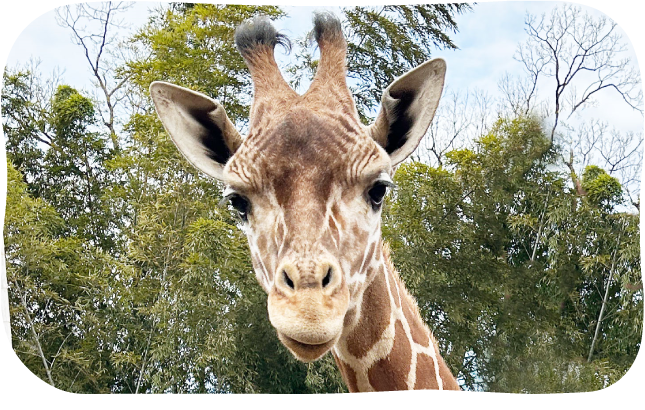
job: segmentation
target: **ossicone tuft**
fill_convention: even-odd
[[[259,16],[241,24],[236,30],[235,35],[235,43],[240,53],[244,56],[246,56],[259,46],[264,45],[269,46],[272,50],[278,44],[284,47],[288,53],[291,49],[291,43],[287,37],[283,34],[278,33],[267,16]]]
[[[313,34],[314,38],[319,45],[322,42],[331,42],[344,41],[341,23],[339,18],[331,12],[327,11],[318,11],[314,13],[313,24],[314,22]]]

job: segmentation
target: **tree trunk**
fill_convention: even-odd
[[[591,362],[592,357],[596,342],[598,338],[600,327],[602,322],[608,299],[609,289],[612,281],[612,277],[614,272],[617,253],[617,251],[620,245],[620,237],[619,235],[617,244],[612,257],[612,265],[611,265],[606,285],[600,312],[598,318],[596,325],[594,336],[590,348],[587,360],[587,362]]]

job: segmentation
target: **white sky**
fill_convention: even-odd
[[[481,2],[473,6],[473,11],[457,17],[459,32],[451,36],[460,50],[437,50],[432,57],[442,57],[447,60],[446,88],[458,91],[480,89],[498,96],[497,82],[505,72],[520,73],[521,65],[512,58],[518,43],[527,37],[524,31],[524,19],[527,11],[538,15],[548,11],[561,2],[533,1],[529,2]],[[0,51],[0,62],[5,60],[7,66],[14,67],[18,64],[24,64],[31,58],[41,59],[40,70],[49,76],[55,68],[63,70],[62,81],[76,88],[92,91],[91,76],[88,65],[80,48],[72,43],[69,30],[58,26],[54,17],[53,7],[35,19],[10,43],[3,41]],[[585,114],[609,121],[621,131],[638,131],[643,129],[643,116],[627,106],[615,92],[607,90],[598,98],[599,105],[586,110]],[[299,37],[311,29],[312,11],[323,8],[339,10],[337,6],[286,6],[289,17],[276,22],[277,28],[293,39]],[[120,17],[135,30],[146,22],[149,9],[158,6],[160,2],[137,2],[134,7]],[[294,55],[284,56],[278,48],[278,60],[285,61]],[[11,45],[8,57],[4,60],[6,46]],[[594,9],[587,8],[591,13],[602,14]],[[627,42],[632,38],[628,35],[624,35]],[[552,90],[542,87],[544,93]],[[630,53],[636,60],[633,48]],[[47,1],[53,5],[61,2]],[[605,1],[599,5],[610,3]]]

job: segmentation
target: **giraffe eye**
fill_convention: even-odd
[[[382,181],[377,181],[368,192],[368,196],[371,203],[373,209],[376,210],[380,208],[383,202],[384,197],[387,191],[387,184]]]
[[[244,197],[236,193],[233,193],[227,197],[229,201],[232,206],[237,212],[240,218],[245,222],[248,220],[248,214],[250,210],[250,202]]]

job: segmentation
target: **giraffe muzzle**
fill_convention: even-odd
[[[316,264],[315,268],[307,270],[297,268],[296,264],[285,263],[277,270],[273,288],[269,291],[268,304],[269,319],[275,328],[281,341],[299,360],[307,362],[320,358],[335,345],[342,332],[344,318],[349,302],[349,291],[340,269],[337,264],[325,262]]]

